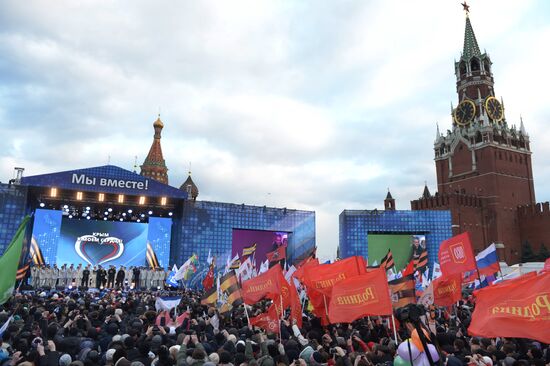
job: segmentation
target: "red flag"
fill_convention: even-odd
[[[368,315],[392,315],[392,303],[389,294],[389,290],[385,269],[381,268],[363,274],[348,278],[338,283],[338,285],[333,287],[329,307],[329,318],[331,323],[348,323]]]
[[[550,257],[546,259],[543,270],[546,271],[550,271]]]
[[[202,282],[204,289],[207,291],[211,289],[214,283],[214,266],[212,263],[209,268],[209,270],[206,275]]]
[[[538,275],[532,276],[525,276],[493,286],[486,287],[473,293],[476,299],[476,305],[468,331],[471,335],[489,338],[502,337],[514,337],[535,339],[544,343],[550,343],[550,272],[545,271]]]
[[[280,293],[280,278],[284,278],[281,267],[278,263],[277,265],[276,265],[260,275],[242,283],[242,289],[241,293],[243,299],[246,304],[253,304],[266,297],[273,299]]]
[[[275,250],[266,254],[266,256],[270,264],[271,263],[278,262],[286,258],[286,245],[281,245]]]
[[[405,277],[414,273],[414,260],[411,260],[407,266],[402,270],[402,277]]]
[[[441,306],[450,306],[460,300],[462,296],[462,274],[458,273],[453,275],[440,277],[432,282],[433,284],[433,288],[434,304]]]
[[[324,264],[316,266],[312,266],[305,269],[303,280],[308,289],[308,294],[311,288],[311,290],[317,291],[328,297],[330,297],[333,286],[337,283],[348,278],[361,274],[366,273],[366,264],[364,258],[360,256],[354,256],[329,264]]]
[[[280,329],[280,321],[279,317],[277,313],[277,309],[274,302],[271,306],[266,313],[263,313],[257,316],[250,319],[250,324],[261,328],[269,332],[275,333],[279,333]]]
[[[301,282],[303,282],[303,278],[305,273],[306,268],[314,267],[319,265],[319,262],[317,258],[313,258],[309,257],[311,259],[303,261],[292,275],[292,277],[296,278],[297,279]]]
[[[466,232],[443,241],[439,249],[439,263],[443,273],[443,275],[451,275],[457,273],[461,273],[476,269],[476,261],[472,249],[469,233]]]
[[[297,291],[292,278],[291,278],[289,283],[281,273],[279,278],[280,290],[280,297],[278,296],[274,300],[274,304],[278,305],[282,302],[283,306],[283,310],[290,306],[291,310],[291,314],[290,318],[296,321],[298,326],[301,327],[302,325],[302,309],[300,300],[298,296]]]

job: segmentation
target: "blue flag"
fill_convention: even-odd
[[[176,267],[175,263],[171,271],[168,275],[165,282],[168,286],[175,287],[179,287],[180,285],[179,280],[178,282],[175,278],[176,273],[178,270],[177,265]]]

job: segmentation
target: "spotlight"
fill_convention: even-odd
[[[128,213],[132,214],[130,213],[134,212],[130,209],[128,211]]]
[[[145,217],[145,214],[143,214],[139,215],[143,218]]]
[[[140,219],[135,220],[139,223],[140,221]]]
[[[168,215],[171,216],[174,214],[171,212],[169,212]]]
[[[114,210],[112,208],[107,208],[109,209],[106,211],[111,212]]]
[[[105,218],[102,220],[107,221],[107,217],[103,217]]]
[[[151,215],[154,213],[152,211],[148,211],[148,214]]]
[[[64,205],[63,207],[64,209],[68,209],[68,205]]]
[[[125,218],[126,214],[127,213],[122,213],[122,217],[123,215]]]
[[[105,210],[104,215],[107,215],[110,214],[106,211]]]
[[[86,211],[90,211],[90,207],[88,205],[86,208]]]
[[[86,218],[88,221],[91,217],[90,216],[86,216]]]
[[[68,216],[69,220],[70,219],[74,217],[71,215]]]
[[[118,220],[122,222],[124,220],[121,218]]]
[[[41,207],[45,207],[45,203],[42,202],[38,205]]]

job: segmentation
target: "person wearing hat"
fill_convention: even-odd
[[[177,360],[177,366],[203,366],[207,359],[207,357],[203,345],[199,341],[197,335],[193,334],[194,335],[185,335],[185,336],[178,352],[176,362]],[[193,344],[194,349],[190,357],[187,357],[187,353],[189,343]]]

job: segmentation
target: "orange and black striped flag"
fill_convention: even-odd
[[[416,259],[415,257],[414,260],[414,272],[418,271],[423,272],[426,268],[428,264],[428,255],[427,250],[428,249],[424,248],[423,249]]]
[[[201,305],[211,306],[215,306],[217,302],[218,298],[218,289],[215,287],[213,287],[206,291],[205,292],[201,299]]]
[[[34,264],[38,266],[43,266],[45,263],[43,255],[39,246],[33,235],[31,240],[30,251],[30,255]]]
[[[241,260],[239,259],[235,259],[237,260],[234,260],[231,264],[229,268],[230,270],[234,270],[239,269],[241,264]]]
[[[27,262],[27,263],[19,268],[18,269],[16,275],[16,280],[23,280],[30,269],[30,262]]]
[[[392,306],[396,309],[412,303],[416,303],[415,286],[414,275],[413,274],[388,282],[391,291],[392,297]]]
[[[240,306],[243,302],[240,286],[239,286],[237,277],[234,271],[230,271],[220,279],[219,292],[220,302],[222,302],[222,306],[219,312],[225,313],[231,311],[233,307]]]
[[[380,267],[384,268],[386,271],[394,267],[395,265],[392,252],[391,253],[391,249],[388,249],[388,253],[382,258],[380,265]]]
[[[154,250],[149,242],[147,242],[147,245],[146,258],[150,268],[155,269],[160,267],[159,264],[158,259]]]
[[[254,244],[248,247],[244,247],[243,249],[243,253],[242,257],[245,259],[250,256],[251,256],[255,253],[257,246],[257,245],[255,242]]]

